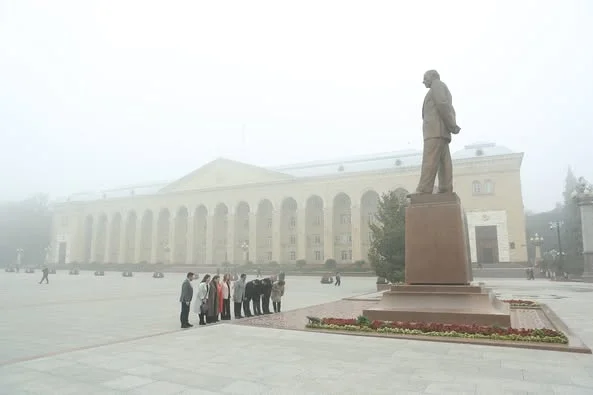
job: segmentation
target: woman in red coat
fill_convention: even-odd
[[[218,322],[219,315],[222,313],[223,309],[223,291],[221,281],[218,281],[217,284],[217,292],[218,298],[217,302],[218,306],[217,305],[218,311],[217,316],[217,320]]]

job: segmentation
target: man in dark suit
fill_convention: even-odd
[[[263,288],[261,280],[257,279],[256,278],[253,282],[254,286],[253,291],[252,298],[254,314],[256,315],[260,315],[262,314],[261,307],[261,297],[263,293]]]
[[[432,194],[434,189],[435,179],[438,172],[439,186],[439,193],[453,193],[453,185],[452,162],[449,147],[452,134],[459,134],[460,128],[456,122],[456,114],[452,104],[452,96],[446,84],[440,80],[440,76],[436,70],[429,70],[424,75],[423,83],[429,90],[425,97],[422,110],[424,147],[420,180],[416,192],[420,194]]]
[[[269,277],[262,279],[262,297],[261,302],[263,314],[271,314],[270,309],[269,307],[272,288],[272,283],[271,279]]]
[[[190,306],[193,296],[193,288],[190,282],[194,279],[194,275],[192,272],[188,272],[186,278],[182,284],[180,300],[181,306],[180,320],[181,322],[181,328],[189,328],[193,326],[193,325],[189,323],[189,316]]]
[[[254,280],[250,281],[245,284],[245,290],[243,304],[244,316],[246,317],[250,317],[254,314],[251,313],[251,309],[250,305],[255,295],[255,285]]]

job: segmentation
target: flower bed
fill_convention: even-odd
[[[513,307],[520,308],[539,308],[539,304],[537,302],[526,300],[514,299],[510,299],[512,300],[503,300],[503,302],[508,303]]]
[[[453,337],[471,339],[479,339],[511,341],[567,344],[568,340],[564,334],[558,331],[549,329],[519,329],[490,326],[431,323],[371,321],[365,317],[361,316],[357,319],[325,318],[320,319],[309,317],[310,323],[306,325],[307,328],[329,330],[359,332],[369,332],[382,334],[434,336],[439,337]]]

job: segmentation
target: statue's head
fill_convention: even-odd
[[[440,76],[438,72],[435,70],[430,70],[424,73],[423,84],[424,84],[426,88],[430,88],[432,86],[432,82],[435,80],[440,80]]]

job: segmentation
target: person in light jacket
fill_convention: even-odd
[[[235,281],[233,288],[234,313],[235,319],[243,318],[241,311],[243,303],[245,296],[246,278],[246,274],[241,274],[239,280]]]
[[[282,280],[275,282],[272,287],[271,298],[272,299],[274,312],[277,313],[281,312],[281,298],[283,297],[285,289],[285,282]]]
[[[199,315],[199,325],[206,325],[206,321],[205,321],[207,305],[208,295],[209,291],[210,275],[206,274],[203,278],[198,286],[197,296],[194,305],[194,312]]]
[[[230,274],[225,274],[221,283],[222,289],[222,307],[221,320],[230,320],[231,318],[230,306],[231,290]]]
[[[180,300],[181,304],[181,312],[180,314],[181,328],[188,328],[194,326],[188,322],[189,320],[190,304],[192,300],[193,296],[193,288],[191,282],[195,276],[192,272],[188,272],[185,280],[182,284]]]

